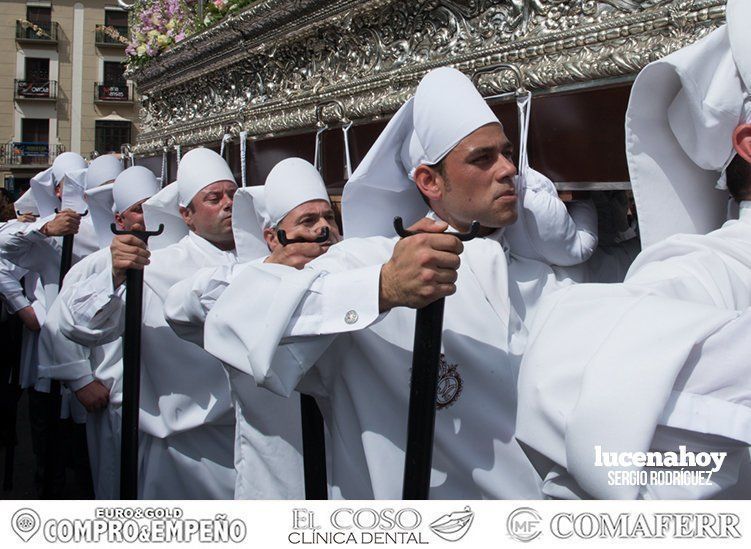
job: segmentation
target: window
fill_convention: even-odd
[[[107,9],[109,10],[105,10],[105,17],[104,22],[105,26],[110,26],[115,28],[119,31],[121,29],[125,29],[127,33],[128,23],[128,17],[127,12],[119,10],[111,10]],[[120,34],[124,34],[121,31]]]
[[[95,130],[95,143],[96,151],[100,154],[105,154],[113,152],[120,152],[121,145],[131,142],[131,123],[127,121],[110,121],[104,120],[102,121],[96,121]]]
[[[124,75],[125,65],[120,62],[113,62],[105,61],[104,64],[103,79],[103,83],[108,86],[120,86],[125,87],[126,82]]]
[[[49,119],[41,119],[25,118],[21,120],[22,126],[22,141],[26,142],[45,143],[49,142]]]
[[[19,158],[21,164],[47,164],[49,161],[49,119],[41,119],[25,118],[21,120],[22,142],[14,144],[15,148],[14,154]]]
[[[49,80],[49,69],[50,61],[46,58],[33,58],[27,57],[25,60],[25,79],[28,81],[41,83]]]
[[[49,33],[51,28],[51,7],[47,7],[27,6],[27,14],[26,19],[30,22],[35,24]]]

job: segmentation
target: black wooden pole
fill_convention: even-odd
[[[424,500],[429,498],[430,482],[435,425],[438,374],[440,361],[443,319],[445,299],[441,298],[423,308],[417,310],[414,342],[408,415],[407,438],[403,484],[403,500]],[[468,233],[449,233],[463,241],[471,240],[479,233],[480,224],[474,220]],[[405,230],[401,218],[397,217],[394,221],[394,226],[398,235],[405,238],[417,233]]]
[[[328,500],[324,423],[322,415],[314,397],[301,393],[300,397],[305,488],[306,500]],[[329,239],[329,229],[325,226],[320,236],[311,241],[304,239],[288,239],[284,230],[277,230],[277,238],[283,246],[295,243],[311,242],[324,243]]]
[[[129,269],[126,273],[126,286],[125,323],[123,341],[123,391],[121,441],[120,500],[138,500],[138,456],[140,393],[140,368],[143,289],[143,270]],[[113,223],[110,228],[115,235],[132,234],[147,243],[149,236],[160,235],[164,228],[162,224],[157,231],[119,231]]]

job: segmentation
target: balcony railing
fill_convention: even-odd
[[[110,103],[128,103],[133,102],[133,87],[131,83],[108,84],[102,83],[95,83],[95,94],[94,98],[95,102]]]
[[[57,44],[58,40],[58,22],[44,23],[38,23],[26,20],[16,20],[16,40],[20,42],[32,42],[36,44]]]
[[[44,142],[10,142],[0,146],[0,165],[9,165],[13,166],[28,165],[39,165],[43,166],[51,164],[57,155],[61,154],[64,150],[63,146],[59,144],[51,144]]]
[[[15,99],[30,100],[44,100],[48,101],[57,99],[57,81],[51,80],[15,80]]]
[[[96,25],[95,42],[97,46],[116,47],[120,47],[124,48],[127,46],[128,34],[129,30],[127,26],[114,26]]]

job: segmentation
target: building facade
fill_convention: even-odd
[[[87,157],[120,150],[121,145],[136,140],[135,121],[137,114],[137,100],[133,84],[124,78],[125,45],[121,39],[128,37],[128,17],[115,0],[47,0],[0,0],[0,91],[0,185],[17,193],[24,189],[33,175],[49,166],[57,154],[66,151],[78,152]]]

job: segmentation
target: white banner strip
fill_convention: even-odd
[[[163,547],[198,547],[210,542],[213,546],[277,548],[317,545],[427,545],[439,547],[567,547],[610,548],[614,546],[704,547],[747,547],[751,517],[750,502],[712,501],[707,502],[673,501],[658,502],[580,501],[221,501],[204,502],[190,501],[114,502],[90,501],[0,501],[0,541],[4,548],[56,546],[101,545],[144,546],[153,543]]]

